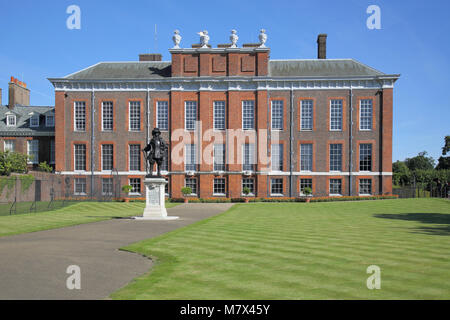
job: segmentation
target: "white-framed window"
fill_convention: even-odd
[[[50,140],[50,164],[55,164],[55,140]]]
[[[283,171],[283,144],[272,144],[271,147],[271,165],[272,171]]]
[[[330,130],[333,131],[341,131],[342,129],[343,117],[343,100],[339,99],[334,99],[330,101]]]
[[[74,104],[74,131],[85,131],[86,129],[86,103],[83,101],[75,101]]]
[[[197,193],[197,178],[186,178],[185,181],[185,187],[190,187],[192,192],[191,195],[196,195]]]
[[[185,101],[185,130],[187,130],[191,131],[195,130],[197,117],[197,102],[195,101]]]
[[[364,179],[359,179],[359,195],[371,195],[372,193],[372,180],[368,178],[362,178]]]
[[[167,131],[169,128],[169,114],[168,101],[158,101],[157,104],[157,114],[156,112],[157,118],[157,127],[162,131]]]
[[[248,188],[250,191],[249,195],[254,195],[255,193],[255,179],[253,178],[243,178],[242,181],[242,191],[245,187]]]
[[[165,194],[166,196],[170,196],[169,189],[169,179],[167,178],[165,178],[166,182],[165,187]]]
[[[283,179],[281,178],[271,178],[271,195],[280,196],[278,195],[283,195]]]
[[[141,105],[140,101],[130,101],[129,104],[129,131],[140,131],[141,129]]]
[[[360,144],[359,147],[359,158],[360,156],[359,163],[360,161],[359,167],[359,171],[372,171],[372,144],[368,143],[370,144]]]
[[[242,126],[243,130],[253,130],[255,127],[255,116],[254,118],[255,112],[254,108],[255,104],[256,103],[252,100],[245,100],[247,101],[242,101]]]
[[[330,151],[329,155],[330,155],[329,163],[330,167],[329,170],[332,171],[342,171],[342,144],[331,144],[329,145]]]
[[[53,114],[49,115],[46,115],[45,120],[46,118],[45,122],[46,121],[45,125],[48,127],[54,127],[55,125],[55,118]]]
[[[213,104],[213,125],[215,130],[225,130],[226,126],[226,106],[225,101],[214,101]]]
[[[368,131],[372,130],[372,125],[373,107],[373,103],[372,99],[362,99],[364,100],[360,100],[360,130],[368,130]]]
[[[166,150],[166,154],[161,165],[161,171],[167,171],[169,170],[168,161],[168,153]]]
[[[284,107],[283,104],[283,100],[272,100],[271,105],[271,119],[272,121],[271,126],[272,130],[283,130],[283,111]]]
[[[28,163],[33,164],[38,164],[39,162],[39,141],[37,140],[28,140],[27,143],[27,153],[29,157]]]
[[[300,195],[302,196],[306,195],[304,193],[304,189],[308,187],[312,190],[313,185],[312,184],[312,178],[301,178],[300,181]]]
[[[246,171],[254,171],[255,169],[255,161],[256,157],[255,152],[255,146],[252,142],[251,144],[244,144],[243,147],[243,170]]]
[[[38,127],[39,125],[39,114],[35,114],[30,117],[30,127]]]
[[[140,171],[141,167],[141,149],[139,144],[130,144],[129,147],[129,170],[132,171]]]
[[[74,147],[74,170],[77,171],[85,171],[86,169],[86,145],[84,144],[75,144]]]
[[[342,179],[330,179],[329,182],[329,194],[332,195],[342,195]]]
[[[111,101],[106,101],[102,102],[102,131],[113,131],[114,121],[114,114],[113,107],[114,109],[113,102]]]
[[[102,178],[102,195],[104,195],[109,196],[113,194],[113,179],[111,178]]]
[[[311,144],[301,144],[300,147],[300,170],[303,171],[312,171],[313,167],[313,145]]]
[[[101,148],[102,169],[103,170],[112,170],[114,166],[113,160],[114,156],[113,157],[114,152],[113,145],[111,144],[103,144],[102,143]]]
[[[213,170],[216,171],[225,171],[225,145],[223,144],[214,144],[213,155],[213,161],[214,159],[213,166]]]
[[[309,100],[301,100],[301,119],[300,130],[309,131],[313,130],[313,100],[307,99]]]
[[[12,140],[4,140],[4,151],[14,152],[15,148],[15,142]]]
[[[213,185],[213,194],[218,195],[225,195],[226,193],[226,183],[225,178],[214,178]]]
[[[74,181],[74,194],[77,195],[86,195],[86,178],[75,178]]]
[[[16,116],[14,115],[7,115],[7,126],[16,126]]]
[[[196,171],[196,145],[194,144],[186,144],[185,147],[185,171]]]
[[[130,178],[129,181],[129,183],[132,188],[130,192],[130,194],[135,195],[140,195],[141,193],[141,179],[139,178]]]

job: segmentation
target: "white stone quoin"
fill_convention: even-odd
[[[180,217],[172,216],[168,216],[167,211],[165,207],[165,190],[166,180],[163,178],[153,177],[155,178],[145,178],[144,183],[145,187],[146,199],[146,206],[143,213],[143,217],[135,217],[136,219],[147,220],[172,220],[177,219]]]

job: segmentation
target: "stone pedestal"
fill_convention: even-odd
[[[172,220],[177,219],[180,217],[171,216],[167,216],[167,211],[165,207],[165,186],[167,182],[164,178],[145,178],[144,183],[145,187],[146,199],[146,206],[143,213],[143,217],[135,217],[136,219],[147,220]]]

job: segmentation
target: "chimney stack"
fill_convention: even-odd
[[[139,54],[139,61],[162,61],[162,55],[160,54],[152,54],[148,53],[150,54]]]
[[[326,44],[327,34],[319,34],[317,38],[318,52],[318,59],[326,59]]]
[[[9,93],[8,91],[9,97],[8,106],[11,110],[17,104],[29,106],[27,105],[30,105],[30,90],[25,87],[27,87],[26,83],[23,82],[11,76],[11,80],[9,83]]]

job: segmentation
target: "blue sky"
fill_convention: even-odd
[[[198,31],[206,29],[210,32],[210,44],[227,43],[231,28],[237,29],[239,37],[238,44],[256,42],[260,28],[266,28],[268,36],[267,44],[271,49],[271,59],[283,59],[316,58],[316,38],[318,33],[327,33],[327,58],[353,58],[386,73],[399,73],[402,77],[397,81],[394,91],[394,141],[393,160],[404,159],[425,150],[436,159],[440,156],[445,134],[450,136],[450,100],[448,96],[450,81],[450,46],[448,38],[450,23],[448,16],[450,1],[367,1],[359,0],[301,1],[293,0],[262,1],[215,1],[166,0],[150,1],[84,1],[79,0],[39,1],[22,0],[18,1],[1,1],[0,6],[0,86],[3,90],[2,104],[7,104],[7,85],[11,75],[26,82],[31,91],[31,105],[54,105],[53,87],[46,78],[63,76],[101,61],[136,61],[139,53],[158,52],[163,54],[163,60],[170,60],[168,49],[174,46],[171,39],[174,29],[179,29],[182,36],[181,46],[186,47],[199,42]],[[81,8],[81,30],[70,30],[66,28],[67,7],[74,4]],[[381,30],[370,30],[366,27],[367,7],[373,4],[381,8]],[[157,42],[153,33],[157,24]]]

